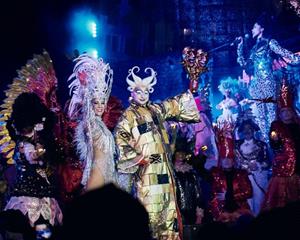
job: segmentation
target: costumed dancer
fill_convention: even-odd
[[[11,197],[6,206],[5,211],[17,210],[22,212],[28,219],[31,226],[36,226],[42,224],[49,224],[54,225],[62,222],[62,213],[60,208],[56,199],[57,195],[57,189],[55,189],[55,163],[58,159],[57,151],[53,134],[54,120],[54,114],[43,105],[40,99],[35,93],[22,93],[16,99],[12,107],[12,114],[7,124],[7,128],[10,136],[16,145],[13,157],[17,167],[17,175]]]
[[[248,177],[248,172],[245,170],[236,168],[234,165],[234,150],[233,127],[228,123],[217,129],[217,135],[219,151],[219,167],[213,167],[211,171],[212,198],[210,202],[210,210],[214,220],[222,222],[233,223],[241,216],[247,214],[252,215],[249,205],[247,200],[252,197],[252,188],[251,183]]]
[[[268,173],[269,165],[267,145],[266,143],[256,139],[254,135],[258,130],[259,132],[259,128],[251,119],[245,120],[238,126],[238,132],[242,134],[241,140],[235,140],[235,155],[236,159],[237,167],[247,170],[249,174],[249,178],[251,182],[253,190],[253,196],[248,202],[253,213],[257,216],[260,211],[261,205],[263,200],[265,196],[265,192],[268,184]]]
[[[73,74],[68,79],[73,82],[69,86],[72,97],[69,106],[69,114],[70,118],[78,122],[75,132],[75,140],[80,157],[84,165],[82,184],[86,190],[91,190],[102,186],[109,182],[117,183],[117,178],[115,166],[114,155],[116,152],[114,139],[112,134],[103,121],[102,117],[107,105],[111,90],[113,78],[113,72],[109,65],[105,63],[102,59],[96,59],[86,54],[83,54],[74,60],[76,64],[73,70]]]
[[[266,15],[262,15],[255,23],[252,29],[252,37],[256,39],[256,43],[252,48],[250,52],[250,56],[248,60],[244,58],[243,51],[243,38],[239,38],[240,42],[237,48],[237,54],[238,56],[237,61],[241,67],[248,69],[248,74],[252,75],[252,78],[250,82],[249,90],[250,96],[254,99],[265,99],[271,97],[276,97],[279,88],[279,84],[276,81],[273,74],[272,63],[273,63],[272,52],[289,60],[291,64],[296,64],[300,63],[300,55],[297,55],[281,47],[275,39],[265,37],[265,32],[272,26],[268,26],[268,19]],[[276,105],[270,103],[265,104],[256,104],[257,110],[256,118],[260,129],[261,128],[263,140],[267,142],[269,140],[268,135],[269,129],[272,121],[274,121],[276,116]]]
[[[17,171],[16,179],[12,187],[10,199],[6,206],[6,212],[12,213],[13,210],[21,210],[14,212],[21,218],[20,214],[27,217],[31,226],[38,225],[43,222],[47,225],[54,225],[62,221],[62,214],[59,206],[57,200],[60,195],[61,186],[58,180],[58,168],[62,159],[60,140],[60,128],[63,124],[60,108],[56,97],[57,81],[51,58],[45,50],[42,54],[36,55],[31,59],[18,72],[18,76],[14,79],[5,92],[7,98],[1,106],[0,119],[0,132],[1,138],[0,142],[1,156],[7,160],[7,172],[15,167]]]
[[[136,194],[146,208],[149,214],[153,238],[158,239],[179,239],[178,224],[180,215],[177,208],[176,199],[175,185],[171,163],[171,151],[167,131],[162,123],[169,118],[175,118],[179,121],[199,121],[199,113],[193,96],[189,91],[183,94],[167,100],[159,104],[153,104],[149,102],[149,95],[154,91],[153,86],[157,83],[156,72],[151,68],[146,68],[145,72],[151,75],[143,79],[136,74],[141,69],[136,66],[130,69],[127,77],[128,89],[131,92],[130,105],[123,114],[116,128],[115,135],[117,147],[119,147],[120,155],[117,165],[119,172],[132,176],[132,182],[136,189]]]
[[[221,80],[220,84],[218,87],[219,91],[221,92],[224,97],[224,98],[221,102],[217,104],[216,108],[220,110],[222,110],[222,114],[217,118],[217,122],[220,126],[225,123],[230,123],[235,124],[237,117],[238,103],[235,101],[234,96],[238,91],[238,81],[229,77],[228,78]]]
[[[178,205],[181,213],[183,225],[187,225],[202,224],[204,216],[205,202],[201,185],[201,178],[199,174],[193,169],[192,165],[188,162],[192,157],[193,153],[189,147],[190,144],[188,143],[186,138],[181,137],[176,139],[175,151],[173,157],[174,169],[175,173],[176,185],[176,189]]]
[[[263,206],[263,210],[266,210],[278,207],[283,207],[290,202],[296,201],[300,201],[300,131],[299,118],[294,110],[292,90],[284,83],[281,88],[280,96],[278,102],[278,120],[271,123],[270,138],[270,144],[274,152],[274,158],[272,162],[272,176],[270,180]]]

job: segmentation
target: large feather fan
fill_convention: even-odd
[[[12,111],[12,106],[15,100],[21,93],[28,92],[32,92],[38,95],[44,104],[50,109],[54,111],[60,111],[60,106],[57,101],[56,94],[57,84],[57,80],[53,66],[52,61],[48,53],[45,51],[40,55],[34,55],[33,59],[29,60],[21,69],[17,71],[18,75],[15,79],[14,77],[12,84],[8,85],[8,88],[5,92],[6,97],[3,102],[5,102],[1,105],[0,118],[0,151],[7,160],[7,164],[13,164],[14,162],[12,158],[14,151],[15,143],[9,135],[6,125],[6,121],[10,118]]]

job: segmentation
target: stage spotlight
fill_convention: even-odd
[[[93,38],[96,38],[97,36],[97,24],[94,22],[90,22],[88,27],[90,32],[91,33]]]
[[[97,59],[98,57],[98,51],[96,49],[92,49],[94,50],[91,50],[91,53],[93,57]]]

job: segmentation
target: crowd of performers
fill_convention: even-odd
[[[149,67],[142,72],[138,66],[130,68],[126,79],[130,96],[130,106],[124,110],[121,102],[110,94],[113,82],[113,72],[109,65],[84,53],[75,59],[75,66],[69,80],[70,98],[65,109],[59,106],[56,95],[57,82],[51,60],[46,52],[36,56],[22,70],[6,92],[7,97],[1,111],[1,143],[2,161],[3,179],[9,180],[15,173],[13,184],[2,190],[6,191],[1,218],[12,216],[26,218],[31,227],[40,228],[63,224],[63,208],[73,199],[110,183],[129,193],[140,201],[148,212],[152,239],[182,239],[184,226],[217,221],[232,224],[245,215],[254,217],[262,212],[300,200],[300,127],[291,84],[283,79],[276,80],[273,73],[271,51],[289,60],[289,64],[299,64],[300,56],[281,48],[274,39],[268,39],[263,36],[264,26],[262,22],[256,21],[252,31],[253,36],[257,41],[250,53],[254,71],[250,78],[250,87],[241,86],[239,81],[229,77],[220,82],[219,89],[225,98],[215,107],[223,112],[214,123],[202,110],[201,102],[197,101],[198,95],[188,90],[182,94],[158,103],[152,103],[149,98],[154,89],[159,74]],[[243,55],[243,40],[238,46],[238,61],[244,68],[248,61]]]

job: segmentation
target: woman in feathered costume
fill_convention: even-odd
[[[115,147],[114,139],[110,131],[102,120],[102,116],[106,108],[111,90],[113,78],[113,72],[109,65],[105,63],[102,59],[96,59],[86,54],[82,54],[73,61],[77,62],[73,70],[73,74],[68,79],[73,81],[69,86],[72,96],[69,107],[69,115],[71,119],[77,118],[78,126],[76,127],[75,140],[80,157],[84,164],[84,169],[82,183],[86,190],[94,189],[110,182],[117,182],[114,159]]]
[[[234,98],[235,94],[237,94],[239,89],[238,86],[238,81],[229,77],[228,78],[221,80],[220,84],[218,87],[219,91],[221,92],[224,97],[224,98],[216,107],[217,109],[222,110],[222,114],[217,118],[217,122],[222,125],[222,124],[227,122],[231,123],[235,123],[237,116],[237,111],[238,105]]]

